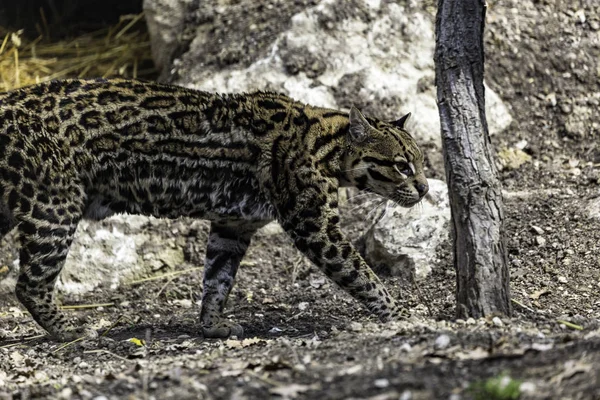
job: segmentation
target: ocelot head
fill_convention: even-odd
[[[375,193],[394,201],[401,206],[410,207],[419,202],[428,191],[429,187],[423,171],[423,154],[412,137],[405,129],[405,125],[411,114],[406,115],[394,122],[385,122],[372,119],[367,120],[358,109],[352,107],[349,118],[350,122],[345,155],[342,167],[343,174],[342,178],[347,183],[360,189]]]

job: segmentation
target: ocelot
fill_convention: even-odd
[[[283,95],[265,92],[246,94],[216,94],[161,84],[121,79],[52,81],[0,94],[0,235],[17,227],[20,241],[20,271],[15,294],[37,322],[58,340],[69,340],[91,332],[69,321],[54,302],[54,285],[60,273],[79,222],[83,219],[101,220],[115,213],[134,213],[164,218],[193,217],[212,221],[206,253],[200,321],[204,337],[242,336],[243,328],[222,318],[222,312],[240,263],[256,230],[275,218],[294,241],[295,246],[335,282],[384,321],[399,318],[399,310],[393,298],[340,230],[337,193],[340,186],[351,186],[380,195],[408,208],[418,202],[429,190],[423,170],[423,154],[404,126],[407,115],[392,123],[364,117],[355,107],[348,113],[303,104]]]

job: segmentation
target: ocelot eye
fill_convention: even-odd
[[[395,164],[394,163],[394,168],[397,172],[406,176],[412,176],[413,174],[413,170],[411,167],[409,163],[403,162],[399,162]]]

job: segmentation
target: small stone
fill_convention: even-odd
[[[566,114],[570,114],[572,112],[572,108],[570,104],[565,103],[561,103],[560,108],[562,113]]]
[[[530,382],[522,382],[519,388],[522,395],[523,394],[532,395],[536,390],[536,386],[534,383]]]
[[[500,318],[496,316],[497,317],[493,317],[492,322],[495,326],[500,327],[502,327],[504,324]]]
[[[378,388],[387,388],[390,384],[389,380],[384,378],[380,379],[376,379],[374,382],[374,385]]]
[[[542,236],[536,236],[535,241],[536,239],[536,244],[541,247],[546,245],[547,240]]]
[[[412,392],[409,390],[405,390],[400,396],[399,400],[411,400],[413,399]]]
[[[534,233],[538,235],[540,235],[544,234],[544,230],[540,227],[535,225],[531,225],[531,228]]]
[[[476,323],[475,319],[471,317],[470,317],[466,320],[466,324],[469,325],[475,325]]]
[[[438,350],[442,350],[448,347],[450,343],[451,340],[449,336],[445,334],[442,334],[436,338],[434,345],[434,348]]]
[[[360,332],[363,328],[362,324],[354,321],[350,323],[350,330],[356,332]]]
[[[60,391],[59,397],[64,399],[68,399],[72,398],[73,394],[73,390],[71,388],[67,387]]]
[[[298,304],[298,308],[300,311],[304,311],[308,308],[309,304],[308,302],[302,302]]]
[[[407,344],[406,342],[402,344],[399,349],[401,351],[399,352],[403,352],[407,353],[411,352],[412,348],[412,347],[408,342]]]
[[[557,281],[562,284],[566,284],[568,281],[566,277],[564,276],[558,276]]]

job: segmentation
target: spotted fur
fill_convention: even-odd
[[[184,216],[212,220],[206,255],[201,321],[204,337],[224,337],[243,334],[240,326],[222,319],[222,311],[240,263],[256,229],[276,218],[300,250],[328,276],[384,321],[398,318],[399,311],[395,301],[340,230],[337,194],[339,186],[353,186],[379,194],[407,207],[416,204],[427,192],[422,153],[404,127],[405,118],[389,123],[366,118],[354,107],[349,114],[302,104],[282,95],[270,93],[220,95],[154,83],[117,79],[54,81],[0,94],[0,235],[19,228],[21,270],[15,292],[37,322],[60,341],[83,335],[84,329],[68,321],[53,302],[54,285],[60,273],[77,226],[83,218],[97,220],[122,212],[168,218]]]

